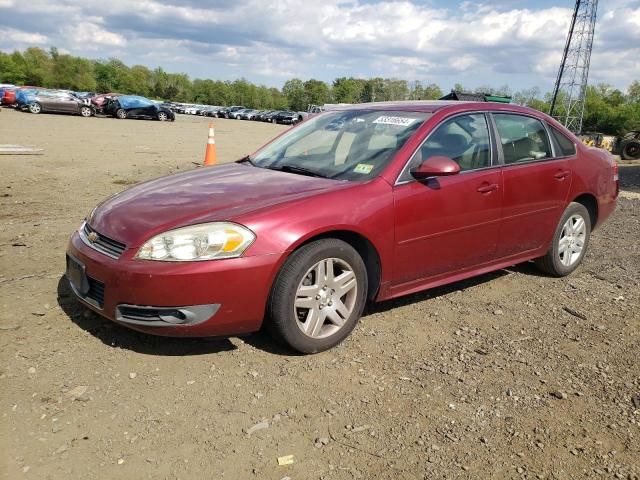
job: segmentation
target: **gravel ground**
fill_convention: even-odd
[[[228,339],[176,339],[153,337],[126,330],[94,315],[74,301],[63,276],[65,245],[69,235],[95,203],[135,182],[172,172],[190,169],[203,158],[207,132],[206,119],[181,116],[173,123],[24,114],[5,110],[0,114],[0,143],[29,144],[44,148],[43,156],[0,156],[0,332],[1,352],[0,379],[1,445],[0,479],[249,479],[616,478],[640,478],[640,368],[638,364],[640,321],[640,165],[620,168],[624,194],[612,219],[595,232],[584,265],[567,279],[545,277],[526,264],[370,307],[352,336],[337,349],[313,356],[297,356],[281,349],[264,334]],[[215,120],[220,162],[236,159],[285,128],[263,123]],[[278,458],[293,455],[293,464],[279,465]]]

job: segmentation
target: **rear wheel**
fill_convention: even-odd
[[[575,202],[569,205],[563,214],[555,231],[551,247],[545,256],[536,259],[536,265],[544,272],[557,277],[565,276],[573,272],[581,263],[586,252],[591,231],[591,224],[589,212],[583,205]]]
[[[360,317],[365,306],[368,284],[366,268],[362,259],[355,249],[345,242],[337,239],[323,239],[308,244],[293,253],[282,268],[272,289],[269,304],[269,329],[274,337],[297,351],[304,353],[314,353],[329,349],[343,341],[352,332]]]
[[[37,103],[39,102],[34,102],[30,104],[29,104],[28,108],[30,112],[30,113],[37,114],[41,113],[42,109],[41,104]]]
[[[126,119],[127,117],[127,111],[121,108],[116,111],[116,117],[120,119]]]
[[[82,106],[80,109],[80,115],[83,117],[91,117],[93,114],[94,113],[91,107],[86,106]]]
[[[166,121],[168,120],[168,116],[166,112],[161,112],[163,111],[159,112],[158,111],[157,118],[160,121]]]
[[[633,140],[627,140],[622,142],[620,150],[622,159],[631,160],[640,159],[640,140],[631,139]]]

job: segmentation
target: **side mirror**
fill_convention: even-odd
[[[432,156],[410,172],[413,177],[419,180],[423,180],[431,177],[457,175],[460,171],[460,166],[455,161],[448,157],[442,156]]]

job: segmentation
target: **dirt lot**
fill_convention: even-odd
[[[568,279],[544,277],[528,264],[460,283],[370,307],[355,333],[339,348],[313,356],[294,356],[260,333],[241,339],[166,339],[137,334],[103,320],[75,302],[63,277],[66,239],[96,202],[136,181],[193,168],[203,157],[207,132],[206,119],[180,116],[175,123],[22,114],[4,109],[0,115],[0,143],[29,144],[45,148],[42,156],[0,156],[0,392],[1,444],[0,477],[8,479],[250,479],[613,478],[638,479],[640,472],[640,165],[620,168],[626,194],[612,219],[594,234],[585,264]],[[286,127],[217,119],[217,145],[221,161],[235,160]],[[280,467],[277,458],[294,454],[294,464]]]

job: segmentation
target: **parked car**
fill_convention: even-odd
[[[24,110],[34,98],[35,94],[41,89],[35,88],[20,88],[15,92],[14,103],[15,107],[20,110]]]
[[[285,124],[290,125],[294,125],[302,120],[302,116],[298,112],[286,111],[282,111],[272,116],[271,117],[271,122],[274,123]]]
[[[6,103],[4,99],[5,90],[6,91],[15,91],[17,87],[15,85],[11,84],[0,84],[0,105],[4,105]]]
[[[110,92],[112,93],[108,93],[96,95],[90,98],[90,101],[98,113],[104,113],[104,108],[109,100],[116,98],[122,94]]]
[[[95,115],[95,109],[88,99],[82,100],[72,94],[65,91],[49,90],[23,90],[19,93],[25,96],[18,100],[18,108],[25,109],[34,114],[45,113],[63,113],[76,114],[86,118]]]
[[[10,106],[16,106],[18,101],[17,98],[19,96],[21,91],[26,90],[33,90],[42,89],[41,87],[31,86],[23,86],[21,87],[11,88],[9,87],[5,89],[2,99],[2,104]]]
[[[267,113],[261,116],[262,121],[268,122],[272,122],[274,117],[283,112],[279,110],[275,110]]]
[[[183,113],[186,114],[195,115],[199,113],[200,107],[195,105],[191,105],[185,108]]]
[[[245,120],[253,120],[255,116],[259,113],[259,110],[251,109],[247,109],[240,114],[240,119]]]
[[[237,120],[239,119],[243,119],[244,114],[252,111],[252,109],[248,109],[244,108],[246,109],[240,109],[229,113],[229,118],[232,118]]]
[[[243,109],[247,108],[243,106],[232,106],[228,107],[225,107],[219,110],[217,114],[218,118],[232,118],[231,115],[235,112],[242,109]]]
[[[201,115],[208,117],[216,117],[218,112],[222,107],[216,106],[208,106],[201,110]]]
[[[253,120],[260,121],[264,121],[265,116],[270,114],[274,112],[274,110],[263,110],[259,112],[254,116]]]
[[[592,230],[602,224],[614,210],[619,187],[617,165],[610,153],[587,147],[551,117],[531,109],[510,104],[434,101],[362,104],[322,113],[282,134],[255,153],[235,163],[173,175],[136,185],[99,204],[71,237],[67,252],[67,276],[76,295],[94,311],[116,322],[143,332],[171,336],[211,336],[252,332],[262,328],[263,318],[273,335],[297,351],[309,353],[327,349],[341,342],[354,328],[367,301],[386,300],[532,260],[547,274],[559,277],[572,273],[584,259]]]
[[[123,95],[109,99],[104,109],[105,113],[121,119],[131,118],[144,119],[150,119],[162,121],[175,121],[175,114],[168,108],[157,104],[145,97],[132,95]]]

